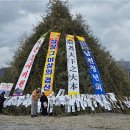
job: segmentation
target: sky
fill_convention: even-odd
[[[99,39],[102,46],[106,48],[107,51],[110,51],[110,54],[117,60],[123,59],[126,61],[130,61],[130,6],[130,0],[69,0],[69,2],[71,6],[71,12],[74,16],[76,13],[80,13],[83,17],[84,19],[90,27],[95,37]],[[7,67],[19,45],[20,41],[25,35],[29,35],[32,31],[33,29],[41,19],[41,16],[45,16],[47,14],[45,13],[47,2],[48,4],[49,0],[0,0],[0,68],[5,67]]]

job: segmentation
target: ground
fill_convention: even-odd
[[[14,116],[0,115],[0,130],[130,130],[130,115],[122,114],[103,113],[101,115],[101,113],[99,114],[92,114],[73,116],[55,117],[51,116],[47,117],[40,116],[33,118],[32,118],[29,116]]]

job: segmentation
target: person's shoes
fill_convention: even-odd
[[[34,117],[39,117],[36,115],[34,115]]]
[[[32,118],[34,118],[34,115],[31,115]]]

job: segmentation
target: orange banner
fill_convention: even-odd
[[[54,71],[55,67],[55,62],[56,56],[58,49],[58,44],[60,36],[60,33],[55,32],[51,32],[50,36],[49,45],[48,51],[46,59],[46,63],[45,63],[43,76],[42,85],[42,92],[44,92],[46,96],[50,95],[51,93],[52,95],[53,87]]]

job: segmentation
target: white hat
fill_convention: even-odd
[[[41,88],[36,89],[39,90],[41,90]]]

